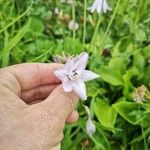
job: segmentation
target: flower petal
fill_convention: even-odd
[[[91,80],[95,79],[99,77],[99,75],[93,72],[88,70],[84,70],[82,73],[81,79],[85,82]]]
[[[82,99],[85,100],[87,99],[86,87],[84,82],[80,80],[76,81],[72,81],[72,84],[74,92]]]
[[[88,54],[85,52],[84,52],[79,55],[79,56],[76,60],[75,64],[75,68],[82,71],[83,70],[85,69],[87,64],[88,58]]]
[[[65,68],[66,73],[70,74],[74,68],[74,61],[70,59],[68,59],[66,63]]]
[[[55,71],[54,72],[55,76],[61,80],[62,82],[66,77],[65,69],[64,68],[60,68],[62,69],[59,69]]]
[[[64,80],[62,83],[63,88],[65,92],[71,92],[73,89],[71,82],[68,80]]]

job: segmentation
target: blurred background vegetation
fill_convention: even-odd
[[[137,103],[133,100],[132,93],[143,84],[148,89],[150,89],[150,0],[108,0],[108,3],[112,10],[104,14],[90,13],[85,7],[85,1],[88,8],[93,2],[93,0],[74,0],[73,4],[59,0],[37,0],[33,1],[27,0],[0,0],[0,66],[4,67],[9,65],[27,62],[42,62],[51,63],[55,55],[61,55],[65,54],[74,55],[78,54],[84,51],[88,52],[91,57],[87,68],[100,74],[101,78],[97,80],[88,83],[88,100],[84,103],[89,106],[92,112],[95,124],[97,128],[96,133],[90,138],[85,131],[86,114],[79,103],[78,110],[80,113],[80,120],[75,124],[66,126],[64,133],[64,139],[62,143],[62,150],[109,150],[146,150],[150,149],[150,97],[145,94],[145,102]],[[74,33],[68,27],[68,23],[74,18],[79,27]],[[86,29],[85,26],[85,19],[86,21]]]

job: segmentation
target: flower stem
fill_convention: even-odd
[[[87,0],[84,0],[84,18],[83,31],[83,44],[85,47],[85,43],[86,33],[86,28],[87,14],[87,10],[86,12],[87,4]]]
[[[101,20],[102,18],[100,14],[95,28],[93,36],[91,41],[90,48],[93,44],[93,43],[95,40],[98,30],[99,26],[100,26]]]
[[[93,52],[91,57],[91,61],[95,55],[96,55],[94,49],[94,43],[96,40],[96,36],[101,22],[102,18],[102,16],[100,15],[97,16],[99,17],[94,31],[94,32],[90,45],[89,50],[91,50]]]
[[[72,7],[72,17],[74,24],[75,22],[75,0],[73,0]],[[75,41],[76,33],[75,28],[73,28],[73,50],[75,53]]]
[[[143,126],[143,123],[141,123],[141,127],[142,133],[144,144],[144,150],[148,150],[145,137]]]
[[[100,45],[100,48],[98,49],[102,50],[106,42],[108,33],[113,22],[117,12],[119,5],[121,0],[118,0],[114,11],[112,15],[111,20],[110,20],[106,30],[104,34],[104,37]]]

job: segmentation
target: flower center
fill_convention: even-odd
[[[67,74],[67,76],[69,80],[79,80],[81,76],[81,73],[76,69],[74,69],[71,74]]]

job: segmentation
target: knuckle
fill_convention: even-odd
[[[33,92],[33,97],[38,98],[40,97],[42,93],[41,92],[39,89],[40,88],[36,88]]]
[[[39,64],[38,63],[36,64],[35,65],[36,70],[35,68],[37,76],[37,81],[38,85],[42,85],[43,81],[43,78],[41,77],[41,73],[40,69],[41,71]]]

